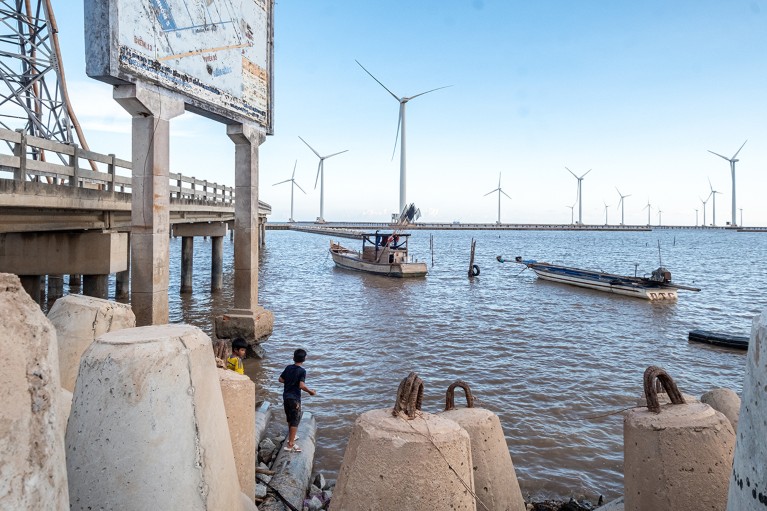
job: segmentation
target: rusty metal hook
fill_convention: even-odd
[[[392,413],[393,416],[398,416],[400,412],[404,412],[410,420],[415,419],[417,411],[421,410],[424,389],[423,382],[415,372],[411,372],[408,376],[401,381],[397,393],[397,398]]]
[[[467,408],[474,408],[475,399],[468,384],[461,380],[457,380],[449,386],[446,392],[446,402],[445,411],[447,411],[455,409],[454,399],[455,389],[457,386],[464,390],[467,403]]]
[[[650,366],[645,370],[643,378],[644,390],[648,410],[654,413],[660,413],[660,406],[657,395],[656,381],[660,383],[667,393],[672,404],[685,404],[684,398],[673,380],[664,369],[657,366]]]

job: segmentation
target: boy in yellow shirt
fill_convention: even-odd
[[[247,342],[241,338],[235,338],[232,342],[232,356],[226,359],[226,363],[227,369],[232,370],[242,375],[244,374],[243,360],[246,356]]]

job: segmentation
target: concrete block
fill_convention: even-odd
[[[274,314],[262,307],[257,307],[252,314],[247,314],[247,311],[236,311],[239,312],[215,317],[215,334],[218,339],[233,339],[239,337],[244,339],[250,344],[257,344],[266,341],[273,331],[274,319]]]
[[[194,223],[174,224],[172,228],[174,237],[190,237],[199,236],[222,237],[227,234],[227,224],[224,222],[206,222],[204,223]]]
[[[228,425],[210,339],[200,329],[187,325],[162,325],[119,330],[105,334],[96,339],[82,356],[66,438],[71,509],[103,509],[144,510],[167,506],[177,509],[206,511],[243,508]]]
[[[225,369],[218,369],[219,378],[234,456],[241,491],[252,500],[255,498],[255,485],[256,449],[257,445],[256,440],[255,384],[249,377],[240,375],[233,371]]]
[[[99,336],[105,333],[121,329],[135,327],[135,317],[129,305],[83,295],[70,295],[56,301],[48,314],[48,318],[56,329],[58,340],[58,352],[61,386],[71,392],[74,391],[81,356],[88,346]]]
[[[765,440],[765,433],[767,422],[767,309],[753,320],[749,347],[746,363],[742,397],[742,404],[738,421],[737,442],[727,501],[727,511],[764,511],[767,507],[767,444]]]
[[[707,404],[727,417],[736,433],[737,433],[738,417],[741,406],[741,398],[731,389],[720,388],[714,389],[703,394],[700,401]]]
[[[62,414],[64,406],[60,390],[58,353],[55,330],[37,304],[25,293],[16,275],[0,274],[0,359],[4,362],[0,373],[0,437],[0,510],[65,510],[69,508]]]

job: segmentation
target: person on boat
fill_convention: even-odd
[[[294,352],[293,359],[294,363],[286,367],[279,377],[279,382],[284,384],[283,399],[284,409],[288,425],[288,435],[284,450],[292,452],[301,452],[300,447],[296,443],[298,426],[300,422],[302,413],[301,408],[301,391],[307,392],[311,396],[317,395],[315,391],[311,389],[305,384],[306,372],[302,366],[308,353],[303,349],[298,348]]]

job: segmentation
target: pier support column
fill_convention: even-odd
[[[184,113],[184,104],[182,100],[156,87],[143,84],[115,86],[112,97],[132,116],[132,203],[131,256],[132,263],[131,304],[139,326],[168,323],[169,248],[169,120]]]
[[[181,278],[180,293],[191,293],[193,289],[193,257],[194,237],[190,236],[182,236],[181,259]]]
[[[77,274],[71,274],[69,277],[69,281],[70,293],[71,293],[73,288],[74,288],[79,290],[82,284],[81,279],[81,275]]]
[[[124,300],[129,297],[130,289],[130,238],[129,236],[127,259],[127,266],[126,270],[116,273],[115,300]]]
[[[104,299],[108,299],[108,275],[83,275],[83,295]]]
[[[223,287],[223,236],[215,236],[210,238],[212,242],[211,265],[211,291],[214,292],[220,291]]]
[[[30,276],[26,275],[20,275],[19,277],[21,284],[23,288],[30,297],[39,305],[41,300],[41,283],[42,277],[37,275]]]
[[[48,276],[48,283],[47,298],[49,301],[57,299],[63,297],[63,275],[56,275],[52,274]]]

